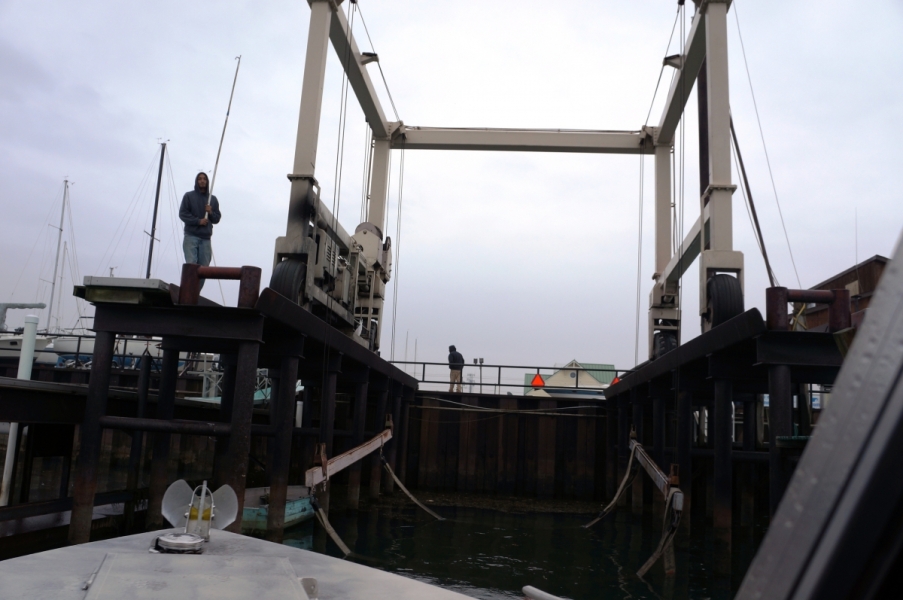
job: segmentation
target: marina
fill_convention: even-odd
[[[306,33],[297,67],[300,97],[291,164],[284,152],[257,151],[286,166],[279,235],[214,238],[211,234],[259,218],[271,208],[253,193],[241,202],[223,155],[228,129],[243,59],[237,55],[214,167],[199,172],[178,206],[167,138],[157,139],[159,150],[130,203],[91,276],[79,271],[69,175],[63,179],[60,216],[33,245],[0,315],[0,598],[458,598],[552,600],[607,598],[809,599],[893,597],[894,575],[903,563],[903,485],[895,467],[903,439],[903,403],[898,384],[903,367],[903,245],[860,261],[858,207],[854,211],[854,253],[798,272],[766,149],[765,162],[790,259],[777,258],[759,192],[765,172],[750,159],[736,91],[732,17],[751,90],[736,1],[679,0],[646,120],[616,129],[463,126],[457,121],[422,125],[423,114],[393,99],[383,66],[358,1],[310,0],[301,7]],[[575,224],[565,232],[557,220],[571,183],[563,181],[521,238],[508,238],[523,211],[501,210],[448,158],[456,188],[463,208],[475,197],[484,199],[469,235],[447,238],[457,218],[445,213],[443,226],[424,226],[420,203],[404,214],[417,225],[413,243],[401,236],[405,174],[423,197],[420,155],[586,157],[639,170],[637,239],[610,230],[622,209],[601,219],[585,209],[564,215]],[[346,126],[351,116],[363,116],[365,143],[358,215],[341,208]],[[412,302],[399,292],[400,266],[438,256],[463,268],[460,276],[436,267],[416,275],[435,295]],[[15,302],[17,287],[43,238],[43,255],[34,302]],[[321,129],[338,118],[334,174],[324,165]],[[595,258],[607,238],[618,239],[618,268],[601,273]],[[527,253],[499,269],[465,257],[480,246],[488,264],[506,247]],[[635,307],[623,314],[635,293],[617,277],[636,245]],[[141,272],[117,264],[136,236],[142,240]],[[339,109],[333,114],[324,82],[332,71],[341,76]],[[530,251],[558,257],[561,268],[529,269]],[[429,339],[405,329],[409,314],[424,314]],[[748,212],[750,228],[740,236],[739,211]],[[487,221],[499,235],[478,240]],[[170,250],[178,271],[160,264]],[[688,155],[700,173],[687,178]],[[765,148],[758,105],[753,115]],[[551,79],[535,88],[554,95]]]

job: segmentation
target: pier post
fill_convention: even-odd
[[[793,410],[792,403],[790,366],[785,365],[771,365],[768,372],[769,386],[769,499],[770,516],[774,515],[782,497],[787,483],[786,469],[780,450],[776,443],[776,438],[780,436],[788,436],[792,435]]]
[[[70,544],[88,543],[90,535],[95,493],[97,485],[97,475],[102,435],[100,419],[106,412],[110,374],[116,334],[105,331],[98,331],[96,335],[93,361],[88,389],[84,416],[79,432],[80,449],[76,469],[76,473],[68,540]]]
[[[224,423],[231,423],[235,387],[236,371],[236,356],[232,354],[220,354],[220,361],[223,368],[223,373],[221,381],[221,398],[219,416],[220,421]],[[216,488],[225,483],[224,470],[228,455],[229,436],[221,436],[214,441],[213,481]]]
[[[398,434],[398,451],[400,455],[397,460],[397,475],[402,484],[406,483],[407,462],[410,421],[410,408],[415,399],[415,391],[411,388],[406,388],[401,410],[401,421],[396,427]]]
[[[285,356],[280,359],[279,378],[271,406],[271,425],[275,430],[275,437],[271,445],[272,450],[269,462],[270,487],[266,539],[279,544],[283,540],[289,471],[290,467],[298,369],[298,356]]]
[[[754,524],[756,464],[745,463],[740,465],[742,479],[740,486],[741,491],[740,506],[740,525],[745,526],[750,526]],[[749,452],[754,451],[756,447],[757,435],[756,410],[756,394],[745,396],[743,404],[743,450]]]
[[[692,492],[692,473],[691,452],[694,424],[692,403],[690,393],[685,391],[678,393],[677,402],[677,447],[676,451],[679,468],[680,488],[684,495],[684,508],[681,520],[681,527],[688,532],[690,528],[690,523]]]
[[[617,398],[608,398],[605,402],[605,436],[604,440],[605,448],[606,473],[605,490],[606,497],[609,501],[616,494],[618,482],[617,443]]]
[[[152,457],[149,490],[148,510],[146,514],[146,527],[148,531],[159,529],[165,526],[161,510],[163,496],[170,482],[168,472],[170,444],[171,434],[158,432],[153,435],[154,447]],[[161,376],[155,418],[161,420],[169,420],[173,419],[175,394],[178,372],[179,350],[170,348],[164,348],[161,369]],[[95,354],[94,361],[98,359]]]
[[[259,347],[258,342],[241,342],[238,348],[235,385],[227,463],[224,472],[225,483],[231,486],[238,498],[238,519],[225,529],[236,534],[241,532],[241,516],[244,504],[244,498],[251,441],[251,424],[253,412],[253,403],[257,380],[257,367]]]
[[[128,465],[126,489],[134,495],[137,489],[141,463],[141,458],[144,436],[144,432],[139,430],[130,431],[132,437]],[[137,385],[138,404],[136,414],[137,418],[144,418],[146,414],[146,409],[150,383],[151,370],[153,359],[149,352],[145,351],[141,358],[141,365]],[[124,506],[123,534],[129,534],[133,532],[136,500],[133,496]]]
[[[399,444],[400,440],[400,431],[399,426],[401,418],[401,406],[405,389],[398,385],[393,397],[391,410],[394,430],[393,431],[393,439],[389,441],[386,450],[386,460],[397,476],[399,471],[397,461]],[[386,483],[386,489],[387,493],[394,493],[394,480],[388,476]]]
[[[618,397],[617,438],[618,482],[622,480],[626,473],[629,454],[629,398],[623,395]],[[618,506],[626,506],[626,495],[622,495],[618,502]]]
[[[325,445],[327,459],[334,456],[334,434],[336,399],[337,377],[341,370],[342,353],[333,353],[330,349],[327,361],[324,367],[326,371],[325,383],[321,389],[319,443]],[[327,479],[323,484],[323,491],[319,494],[317,499],[323,511],[328,514],[330,494],[330,483]]]
[[[700,414],[705,414],[705,444],[707,449],[711,450],[711,458],[706,458],[702,460],[706,467],[707,476],[704,478],[705,490],[705,514],[707,518],[711,519],[713,524],[715,517],[714,513],[715,505],[715,433],[714,400],[710,403],[702,408]]]
[[[634,387],[631,391],[632,424],[636,435],[636,440],[640,443],[644,441],[643,420],[643,409],[641,396],[637,387]],[[644,488],[646,484],[647,478],[642,471],[634,480],[632,484],[631,495],[631,508],[633,513],[638,514],[642,514],[644,507]]]
[[[730,576],[730,570],[732,515],[732,499],[733,481],[732,474],[733,392],[732,381],[724,379],[716,379],[714,383],[713,438],[714,462],[713,518],[715,545],[715,575]]]
[[[363,443],[369,385],[369,369],[364,368],[359,380],[355,384],[352,411],[352,435],[351,446],[356,447]],[[361,465],[359,460],[348,467],[348,504],[351,509],[359,509],[359,504],[361,473]]]
[[[374,386],[377,392],[376,412],[374,420],[375,428],[377,432],[384,430],[385,417],[389,390],[389,381],[384,379],[378,385]],[[382,469],[381,462],[378,454],[372,454],[370,459],[371,471],[369,490],[371,499],[378,499],[380,494],[380,488]]]
[[[665,436],[666,420],[665,399],[661,390],[656,390],[652,400],[653,423],[652,442],[652,453],[653,459],[656,463],[663,471],[668,472],[669,468],[665,463]],[[653,511],[655,515],[660,515],[664,509],[664,499],[662,495],[656,491],[653,491]]]

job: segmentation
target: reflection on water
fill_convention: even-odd
[[[438,522],[412,508],[380,508],[358,511],[332,511],[331,523],[352,551],[357,562],[451,589],[475,598],[490,600],[522,598],[521,587],[531,585],[560,596],[577,600],[652,598],[727,599],[739,585],[762,531],[734,530],[733,581],[715,579],[711,570],[713,543],[711,534],[696,526],[691,534],[678,536],[676,552],[678,575],[671,580],[665,578],[658,563],[643,581],[634,574],[655,549],[661,534],[661,521],[622,512],[588,531],[580,527],[589,519],[583,515],[549,514],[515,514],[474,508],[437,508],[449,520]],[[342,556],[323,530],[310,521],[286,533],[286,544],[336,556]]]

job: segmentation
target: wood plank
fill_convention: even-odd
[[[325,474],[320,466],[308,469],[305,474],[305,486],[312,487],[322,482],[374,452],[379,450],[381,446],[392,439],[392,433],[390,429],[386,429],[375,437],[361,445],[347,451],[328,460]]]

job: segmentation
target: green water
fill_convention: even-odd
[[[665,578],[660,563],[642,580],[634,574],[653,552],[661,535],[661,521],[625,513],[617,514],[588,531],[580,527],[589,519],[583,515],[545,514],[516,514],[473,508],[437,508],[448,520],[440,523],[412,508],[372,508],[358,512],[333,510],[330,518],[334,527],[353,552],[357,562],[450,589],[475,598],[491,600],[522,598],[521,588],[527,584],[573,600],[648,598],[687,598],[720,600],[730,598],[739,584],[762,533],[758,530],[734,530],[731,578],[716,578],[711,569],[714,553],[711,533],[700,526],[678,536],[676,544],[677,577]],[[342,556],[321,528],[310,522],[286,532],[286,543],[333,556]]]

